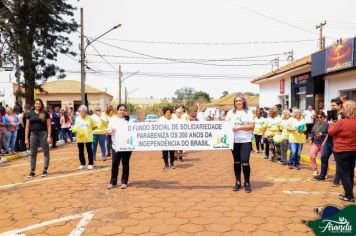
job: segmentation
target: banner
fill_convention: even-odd
[[[151,122],[129,123],[122,126],[115,134],[115,139],[118,140],[119,151],[143,151],[178,150],[212,150],[231,149],[233,148],[234,136],[231,123],[222,121],[194,121],[192,122],[180,122],[176,123],[170,122]]]
[[[344,69],[353,66],[353,60],[354,38],[338,43],[326,49],[326,73],[332,72],[338,70]]]

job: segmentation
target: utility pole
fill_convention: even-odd
[[[279,68],[279,57],[278,57],[271,61],[272,63],[272,70],[273,72],[274,68],[275,65],[278,70]]]
[[[283,54],[287,55],[287,61],[289,61],[293,62],[294,60],[294,51],[292,50]]]
[[[81,104],[84,105],[85,103],[85,58],[84,39],[84,27],[83,12],[83,8],[81,8],[80,10],[80,14],[81,38],[81,42],[80,46],[81,54],[81,61],[80,59],[81,65]]]
[[[127,101],[128,97],[127,87],[125,85],[125,105],[127,105]]]
[[[121,65],[119,65],[119,104],[121,104],[121,97],[122,83],[122,76]]]
[[[325,37],[323,35],[323,26],[327,25],[326,24],[326,21],[323,22],[316,26],[316,29],[319,29],[320,34],[319,35],[319,49],[321,50],[325,49]]]

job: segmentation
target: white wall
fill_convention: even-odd
[[[332,75],[326,76],[325,79],[325,107],[328,111],[329,110],[331,109],[330,104],[331,99],[338,97],[340,95],[339,91],[344,90],[349,90],[356,89],[356,70],[353,70],[348,72]]]
[[[7,105],[13,107],[15,104],[15,96],[12,94],[14,93],[13,89],[13,85],[11,81],[11,79],[14,80],[14,76],[12,72],[4,71],[0,71],[0,103],[1,101],[3,106]]]
[[[259,89],[259,106],[262,107],[270,107],[280,103],[279,97],[280,93],[280,80],[278,79],[273,79],[275,80],[265,81],[264,82],[259,84],[260,88]],[[289,104],[290,102],[291,78],[284,78],[285,80],[285,90],[284,95],[288,95],[289,97]]]

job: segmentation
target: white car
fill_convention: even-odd
[[[146,116],[145,121],[146,122],[157,122],[158,120],[158,116],[154,114],[150,114]]]

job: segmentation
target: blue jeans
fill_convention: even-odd
[[[17,135],[17,130],[15,131],[8,131],[8,136],[6,142],[7,140],[6,145],[6,151],[10,152],[14,152],[15,147],[15,143]]]
[[[93,137],[93,145],[92,143],[93,149],[93,160],[96,160],[96,154],[98,143],[99,143],[101,149],[102,155],[102,159],[105,160],[106,160],[106,146],[105,148],[106,135],[104,134],[94,134]]]
[[[333,143],[331,142],[326,141],[323,146],[323,148],[321,158],[321,168],[320,177],[325,178],[327,174],[329,161],[330,156],[333,154]],[[334,180],[334,183],[339,184],[341,179],[339,171],[337,165],[336,166],[336,172]]]
[[[299,166],[300,164],[300,157],[303,146],[303,144],[301,143],[289,143],[290,153],[290,157],[288,163],[288,165],[292,165]]]
[[[63,139],[66,144],[67,142],[67,133],[71,142],[72,144],[73,142],[72,132],[68,129],[70,128],[61,128],[61,132],[62,136],[61,135],[62,141]]]

